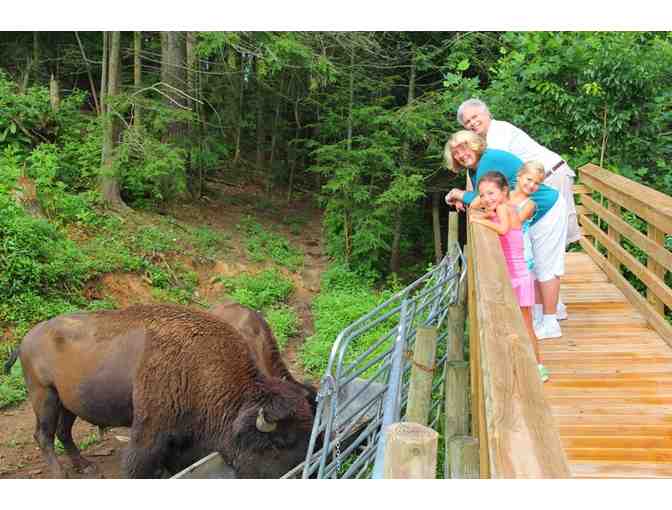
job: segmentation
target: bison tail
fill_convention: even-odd
[[[19,354],[19,347],[17,346],[11,353],[9,358],[5,364],[4,365],[4,370],[5,374],[9,374],[12,367],[18,358]]]

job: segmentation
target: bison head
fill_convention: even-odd
[[[277,378],[271,378],[257,384],[259,393],[245,404],[233,423],[233,454],[229,461],[239,478],[279,478],[305,459],[313,424],[314,412],[304,387],[299,384]]]

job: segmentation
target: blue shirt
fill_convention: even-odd
[[[486,149],[482,155],[477,165],[475,174],[470,176],[474,190],[478,190],[478,183],[483,175],[491,171],[498,171],[505,176],[509,184],[511,191],[515,188],[517,180],[517,174],[523,163],[518,157],[508,152],[496,149]],[[530,224],[534,224],[540,220],[555,204],[559,195],[558,191],[541,183],[538,190],[529,197],[536,203],[536,210]],[[469,191],[464,194],[463,200],[465,204],[469,204],[479,195],[475,191]]]

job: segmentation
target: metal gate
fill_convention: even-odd
[[[437,367],[443,367],[446,356],[447,328],[443,327],[449,306],[456,302],[460,285],[464,285],[466,264],[459,247],[455,245],[453,258],[447,256],[435,267],[419,279],[343,330],[338,336],[332,348],[327,368],[321,380],[316,415],[306,460],[282,478],[381,478],[382,472],[385,438],[381,431],[404,416],[408,395],[411,362],[408,358],[414,347],[416,329],[421,326],[436,327],[438,331],[437,356]],[[434,372],[429,426],[435,428],[442,413],[443,369]],[[359,341],[366,342],[367,350],[353,358],[351,349]]]

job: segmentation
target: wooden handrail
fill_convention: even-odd
[[[497,234],[481,225],[470,224],[468,230],[470,350],[472,370],[472,400],[473,434],[478,437],[481,448],[481,476],[496,478],[568,478],[570,474],[566,456],[548,404],[545,399],[534,353],[515,295],[511,286]]]
[[[672,198],[664,194],[592,164],[587,164],[579,169],[579,178],[585,194],[581,198],[583,207],[578,217],[585,236],[579,241],[582,247],[604,271],[610,279],[639,310],[651,326],[672,346],[672,326],[665,317],[665,307],[672,309],[672,290],[665,280],[666,273],[672,270],[672,254],[665,246],[665,236],[672,234]],[[648,225],[646,235],[625,221],[623,216],[624,209],[638,216]],[[642,263],[621,244],[624,237],[646,254],[646,264]],[[623,267],[637,278],[646,288],[646,297],[641,295],[624,276]],[[599,194],[601,201],[608,201],[607,208],[590,194]],[[606,224],[609,230],[605,233],[599,225]],[[602,254],[601,249],[606,251],[606,256]]]

